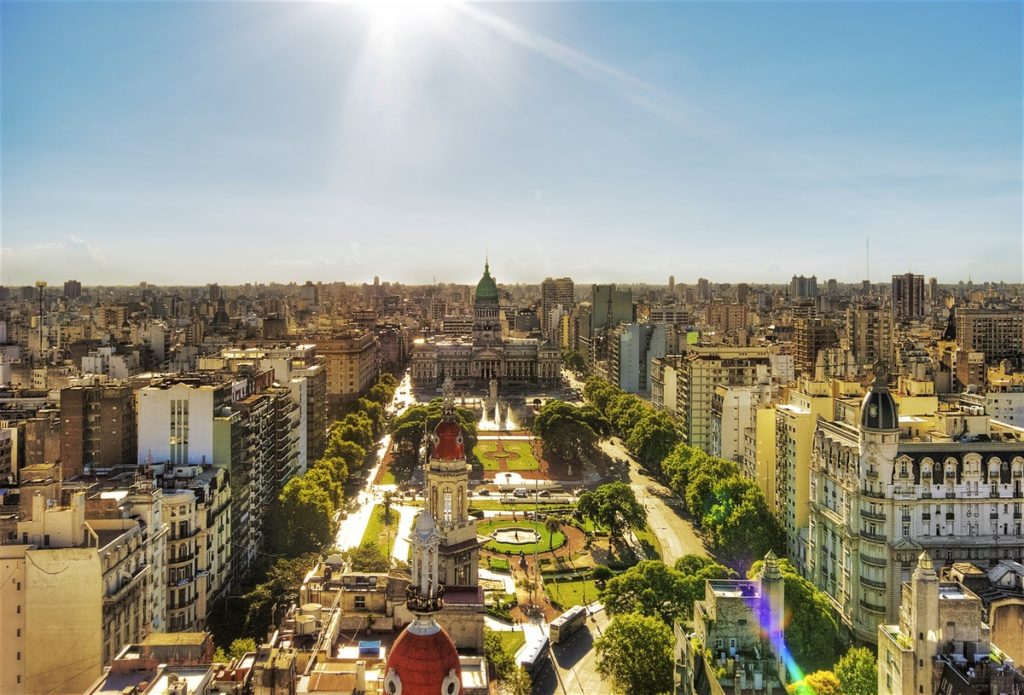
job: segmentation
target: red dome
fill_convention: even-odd
[[[458,695],[462,692],[460,663],[455,644],[449,635],[432,621],[431,632],[426,633],[414,623],[406,628],[394,643],[387,657],[383,692],[387,695]]]
[[[443,419],[434,430],[434,442],[431,459],[436,460],[450,461],[466,459],[463,443],[463,433],[456,421],[449,419]]]

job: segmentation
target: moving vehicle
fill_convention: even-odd
[[[544,636],[541,640],[527,645],[523,650],[519,659],[519,665],[525,669],[531,676],[535,675],[546,663],[549,657],[548,642],[548,637]]]
[[[556,618],[550,625],[549,636],[552,644],[559,644],[579,629],[585,625],[587,614],[586,607],[577,605],[567,610]]]

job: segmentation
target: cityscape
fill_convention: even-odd
[[[1020,3],[472,3],[468,2],[0,3],[2,110],[0,249],[0,695],[1024,695],[1024,6]]]

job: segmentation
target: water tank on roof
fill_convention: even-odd
[[[316,629],[316,618],[309,615],[300,615],[295,617],[295,630],[297,635],[309,635],[314,633]]]
[[[320,619],[322,606],[318,603],[308,603],[302,605],[301,610],[302,614],[306,616],[310,616],[316,620]]]

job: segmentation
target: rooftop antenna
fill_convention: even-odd
[[[869,235],[866,239],[866,254],[865,258],[866,268],[866,272],[865,279],[870,280],[870,238]]]

